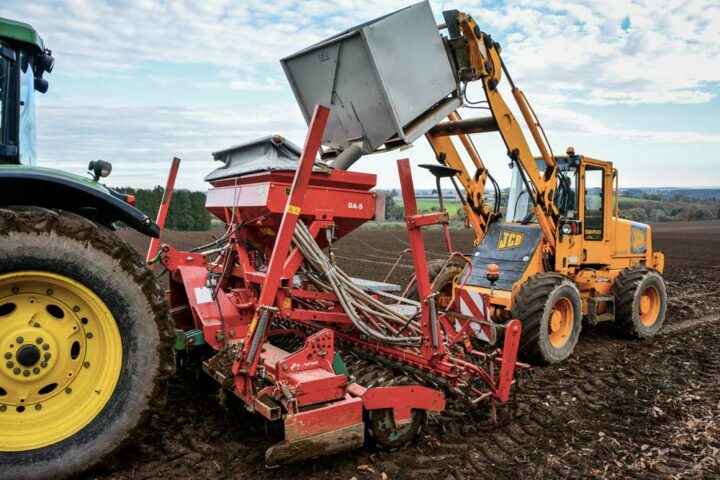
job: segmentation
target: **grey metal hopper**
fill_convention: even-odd
[[[364,153],[372,153],[384,145],[388,148],[410,144],[460,105],[455,78],[429,3],[422,2],[350,29],[285,58],[281,62],[299,105],[308,124],[315,104],[330,107],[331,111],[322,144],[338,153],[353,144],[358,145]]]
[[[210,182],[227,178],[231,178],[263,171],[296,170],[302,150],[292,142],[279,135],[271,135],[224,149],[213,153],[214,159],[225,164],[214,170],[207,175],[204,180]],[[328,167],[324,163],[315,163],[314,171],[327,171]]]

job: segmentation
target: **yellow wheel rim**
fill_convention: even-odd
[[[76,281],[62,275],[39,271],[22,271],[0,275],[0,426],[0,452],[27,451],[52,445],[69,437],[81,430],[100,414],[115,390],[121,370],[122,358],[122,344],[120,334],[113,316],[103,301],[89,289]]]
[[[660,309],[660,296],[658,290],[653,286],[647,286],[640,295],[639,308],[639,315],[640,321],[644,326],[649,327],[653,325],[658,320]]]
[[[561,348],[568,342],[573,328],[574,318],[574,307],[568,298],[560,298],[554,305],[549,318],[548,327],[549,341],[554,348]]]

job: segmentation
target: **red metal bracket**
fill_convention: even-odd
[[[494,395],[496,399],[503,403],[508,401],[513,381],[522,327],[519,320],[513,318],[506,326],[504,345],[502,351],[502,364],[498,379],[497,387]]]
[[[351,394],[362,398],[364,408],[368,410],[387,409],[392,409],[395,423],[401,425],[409,423],[412,419],[411,415],[413,409],[440,413],[445,407],[445,396],[441,391],[418,385],[381,387],[366,389],[354,383],[348,390]]]
[[[175,182],[179,168],[180,162],[180,158],[174,156],[159,209],[156,222],[160,229],[160,235],[156,238],[152,238],[150,242],[148,253],[146,261],[149,262],[157,255],[160,239],[163,232],[166,219],[170,204]],[[153,269],[153,265],[151,263],[148,268]]]

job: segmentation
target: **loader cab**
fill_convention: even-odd
[[[30,25],[6,19],[0,17],[0,164],[17,164],[34,165],[36,161],[36,141],[35,96],[36,92],[45,93],[48,88],[48,82],[43,78],[43,74],[52,71],[54,60],[49,50],[45,49],[42,39]]]
[[[577,209],[579,191],[578,187],[580,164],[581,158],[576,156],[554,157],[558,165],[558,179],[557,194],[555,198],[556,205],[562,216],[569,219],[576,219],[580,216]],[[522,179],[522,174],[519,169],[514,167],[511,177],[511,186],[508,193],[507,210],[505,216],[508,222],[514,223],[531,224],[538,222],[532,212],[533,203]],[[545,168],[545,161],[539,157],[535,159],[539,171],[543,172]]]
[[[611,163],[575,154],[574,150],[569,149],[567,155],[555,157],[558,167],[558,183],[555,203],[561,215],[561,221],[557,233],[559,252],[559,269],[582,265],[597,265],[606,264],[610,255],[610,249],[614,204],[617,192],[613,191],[613,183],[616,179],[616,173]],[[508,195],[507,222],[526,225],[536,225],[537,221],[532,211],[532,200],[526,189],[519,169],[513,168],[512,180]],[[536,160],[539,171],[544,171],[545,163],[539,156]]]

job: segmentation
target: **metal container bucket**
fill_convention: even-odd
[[[307,123],[316,104],[328,107],[331,111],[322,144],[338,153],[353,144],[358,145],[364,153],[372,153],[384,145],[389,148],[410,144],[460,105],[455,77],[429,3],[422,2],[350,29],[280,60]]]

